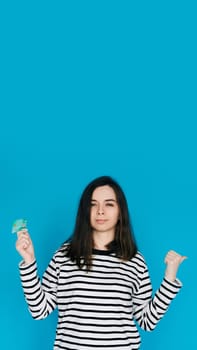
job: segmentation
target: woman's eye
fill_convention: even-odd
[[[112,203],[107,203],[106,206],[114,207],[113,206],[115,205]]]
[[[90,205],[91,207],[96,206],[96,203],[91,203]]]

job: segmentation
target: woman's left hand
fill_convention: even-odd
[[[176,276],[178,269],[180,265],[187,257],[179,254],[172,250],[168,252],[165,258],[165,262],[167,266],[166,269],[165,273],[165,277],[170,281],[174,282],[176,280]]]

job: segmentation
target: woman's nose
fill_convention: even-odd
[[[104,213],[103,207],[101,206],[99,206],[98,209],[98,215],[103,215]]]

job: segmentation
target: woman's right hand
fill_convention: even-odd
[[[25,263],[25,264],[29,264],[33,262],[35,260],[34,247],[27,229],[24,229],[17,232],[17,234],[16,249],[23,259]]]

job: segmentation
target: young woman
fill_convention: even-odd
[[[94,180],[85,188],[80,201],[73,235],[53,256],[43,276],[42,283],[38,277],[33,245],[29,234],[26,229],[19,232],[16,247],[23,259],[20,265],[20,272],[22,284],[30,312],[35,319],[42,319],[46,317],[57,307],[58,311],[58,322],[54,350],[64,349],[69,350],[92,350],[96,348],[100,350],[137,350],[140,346],[140,336],[136,326],[137,322],[142,329],[149,331],[153,330],[168,308],[171,302],[181,287],[181,283],[176,277],[178,267],[186,257],[180,255],[173,251],[169,251],[165,258],[166,268],[164,278],[157,292],[152,297],[152,288],[147,266],[142,255],[137,249],[130,221],[126,199],[124,194],[118,183],[110,177],[104,176]]]

